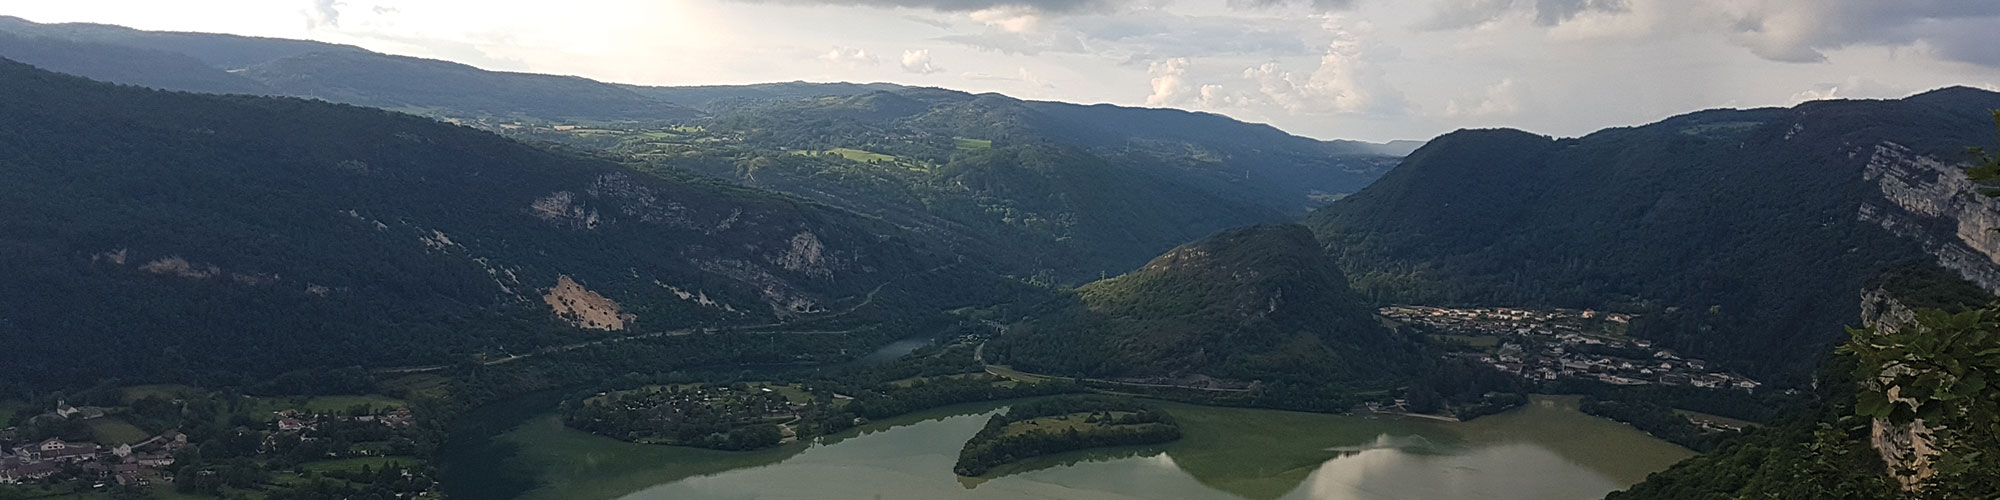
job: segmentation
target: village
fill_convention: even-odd
[[[301,407],[261,411],[262,418],[231,418],[233,426],[213,429],[208,439],[233,443],[229,445],[196,446],[178,426],[151,434],[126,420],[151,422],[130,407],[72,406],[59,400],[52,410],[15,420],[20,424],[0,430],[0,488],[18,485],[80,484],[79,489],[132,488],[173,485],[190,477],[208,480],[217,473],[178,457],[199,450],[213,456],[223,447],[242,448],[241,455],[272,460],[335,460],[411,453],[394,445],[408,440],[395,438],[414,426],[415,416],[405,406],[379,407],[359,406],[340,411],[312,411]],[[147,401],[186,409],[187,401]],[[362,439],[380,442],[384,446],[366,446]],[[93,440],[77,439],[79,432]]]
[[[817,401],[796,386],[738,382],[733,384],[716,386],[696,384],[653,386],[632,390],[602,393],[566,404],[565,422],[576,428],[639,443],[686,445],[726,449],[745,449],[797,440],[795,424]]]
[[[1624,332],[1634,318],[1628,314],[1568,309],[1450,308],[1415,306],[1391,306],[1377,311],[1384,317],[1457,347],[1446,355],[1473,360],[1503,372],[1538,381],[1589,380],[1618,386],[1661,385],[1753,392],[1762,384],[1749,378],[1711,368],[1704,360],[1681,357],[1671,350],[1657,347],[1650,341],[1625,337]]]

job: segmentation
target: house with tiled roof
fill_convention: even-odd
[[[55,462],[61,461],[74,462],[93,460],[100,449],[95,443],[69,443],[57,438],[52,438],[25,448],[23,455],[27,457],[32,461]]]

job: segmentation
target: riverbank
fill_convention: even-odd
[[[1017,498],[1016,494],[1082,498],[1193,498],[1236,499],[1323,498],[1320,493],[1360,487],[1381,487],[1386,480],[1447,484],[1466,483],[1515,496],[1474,494],[1484,498],[1593,498],[1638,480],[1692,454],[1615,422],[1577,413],[1574,398],[1537,397],[1526,407],[1468,422],[1455,423],[1386,415],[1349,416],[1157,402],[1179,420],[1184,436],[1171,444],[1051,455],[1021,461],[989,479],[961,482],[950,469],[959,447],[992,413],[1012,402],[974,403],[930,410],[882,420],[817,440],[750,452],[729,452],[625,443],[566,428],[551,414],[528,415],[493,437],[489,450],[505,450],[505,458],[486,463],[483,475],[460,467],[451,478],[503,482],[510,476],[531,484],[510,494],[490,488],[462,498],[524,499],[637,500],[747,496],[786,498],[872,498],[876,493],[911,498]],[[1564,477],[1563,485],[1526,484],[1529,477]],[[1459,498],[1429,485],[1414,492],[1448,496],[1388,498]],[[844,484],[838,492],[813,477]],[[1353,475],[1358,467],[1375,468],[1373,474]]]

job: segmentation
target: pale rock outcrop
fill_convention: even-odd
[[[617,303],[593,291],[587,289],[567,275],[561,275],[554,286],[542,298],[558,317],[579,328],[613,331],[623,330],[632,322],[636,320],[636,316],[622,311]]]
[[[568,227],[582,229],[594,229],[600,224],[601,218],[596,210],[585,207],[577,198],[575,193],[568,191],[558,191],[538,199],[530,204],[529,212],[542,220]]]
[[[1882,198],[1861,204],[1857,215],[1860,220],[1873,223],[1903,238],[1917,243],[1943,267],[1954,271],[1989,291],[2000,291],[2000,231],[2000,200],[1979,193],[1978,188],[1963,172],[1963,166],[1948,164],[1916,154],[1904,147],[1891,143],[1884,143],[1874,147],[1862,176],[1879,187]]]

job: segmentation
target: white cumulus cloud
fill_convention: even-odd
[[[1409,105],[1401,92],[1389,84],[1383,71],[1369,57],[1364,36],[1370,27],[1364,23],[1348,28],[1342,18],[1335,16],[1328,19],[1326,27],[1334,36],[1313,72],[1302,74],[1286,70],[1277,63],[1266,63],[1245,69],[1243,77],[1256,83],[1263,97],[1292,113],[1303,114],[1358,114],[1391,115],[1403,113]]]
[[[1520,86],[1513,79],[1509,78],[1482,89],[1478,94],[1448,101],[1445,112],[1446,116],[1463,117],[1486,117],[1514,115],[1522,110]]]
[[[840,65],[853,66],[870,66],[879,63],[878,59],[863,49],[850,47],[837,46],[819,56],[820,60]]]
[[[918,74],[931,74],[946,71],[943,67],[937,66],[933,61],[928,49],[919,49],[915,50],[905,50],[901,58],[901,67],[906,72]]]

